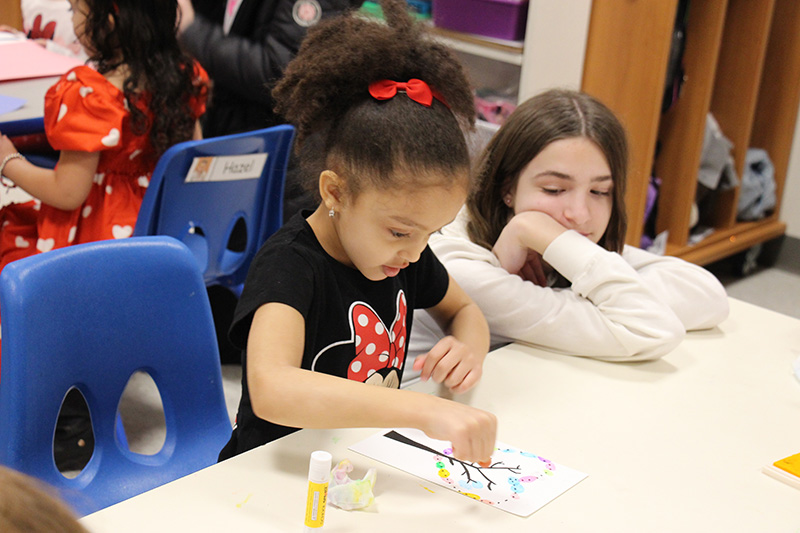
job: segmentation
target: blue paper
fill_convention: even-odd
[[[14,111],[22,107],[26,103],[25,99],[9,96],[4,95],[0,94],[0,115]]]

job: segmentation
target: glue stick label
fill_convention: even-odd
[[[309,480],[306,510],[305,525],[310,528],[322,528],[324,521],[327,495],[328,483],[317,483]]]

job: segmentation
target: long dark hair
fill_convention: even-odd
[[[123,92],[129,103],[134,104],[143,96],[147,98],[145,102],[152,114],[152,123],[144,113],[134,105],[130,105],[131,123],[134,132],[141,135],[148,131],[151,144],[157,158],[172,144],[190,139],[193,133],[195,121],[189,105],[190,96],[196,96],[207,89],[193,83],[194,71],[192,59],[180,49],[176,35],[176,28],[178,12],[177,0],[84,0],[88,10],[84,30],[91,45],[87,52],[101,74],[112,71],[122,65],[127,66],[128,74],[123,83]]]
[[[288,65],[283,78],[273,91],[277,112],[297,127],[297,145],[309,178],[316,181],[320,170],[327,168],[345,176],[347,192],[355,196],[365,185],[382,189],[438,185],[450,186],[450,182],[431,184],[432,180],[452,180],[454,176],[463,176],[462,186],[467,186],[469,159],[463,132],[474,124],[475,112],[472,93],[461,65],[450,51],[427,34],[427,30],[408,15],[406,1],[388,0],[382,2],[386,23],[352,13],[327,20],[310,29],[295,59]],[[423,106],[404,95],[381,101],[372,98],[368,91],[369,83],[384,79],[404,82],[413,78],[421,79],[442,95],[447,105],[435,98],[430,108]]]
[[[627,175],[627,144],[624,128],[611,110],[598,100],[588,94],[572,90],[554,89],[540,94],[519,105],[489,142],[483,151],[476,166],[476,185],[467,202],[469,217],[467,231],[472,241],[489,249],[494,245],[512,213],[503,200],[504,195],[513,189],[522,171],[543,149],[556,140],[578,137],[586,138],[595,143],[605,156],[610,168],[613,184],[613,198],[611,216],[607,229],[598,244],[610,251],[621,252],[624,245],[627,223],[624,200]]]

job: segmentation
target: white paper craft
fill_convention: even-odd
[[[351,450],[472,498],[520,516],[530,515],[585,478],[587,474],[566,467],[534,454],[498,442],[489,467],[482,467],[476,463],[464,462],[454,458],[448,442],[429,438],[422,431],[411,429],[385,430],[349,447]]]

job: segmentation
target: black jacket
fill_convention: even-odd
[[[308,28],[302,24],[303,17],[314,13],[314,8],[321,8],[322,17],[335,15],[348,8],[360,6],[362,0],[243,0],[229,33],[225,35],[222,28],[226,0],[193,0],[196,15],[195,22],[181,35],[181,42],[207,71],[213,83],[210,103],[204,121],[204,138],[268,127],[285,121],[274,114],[270,91],[288,63],[295,55]]]

